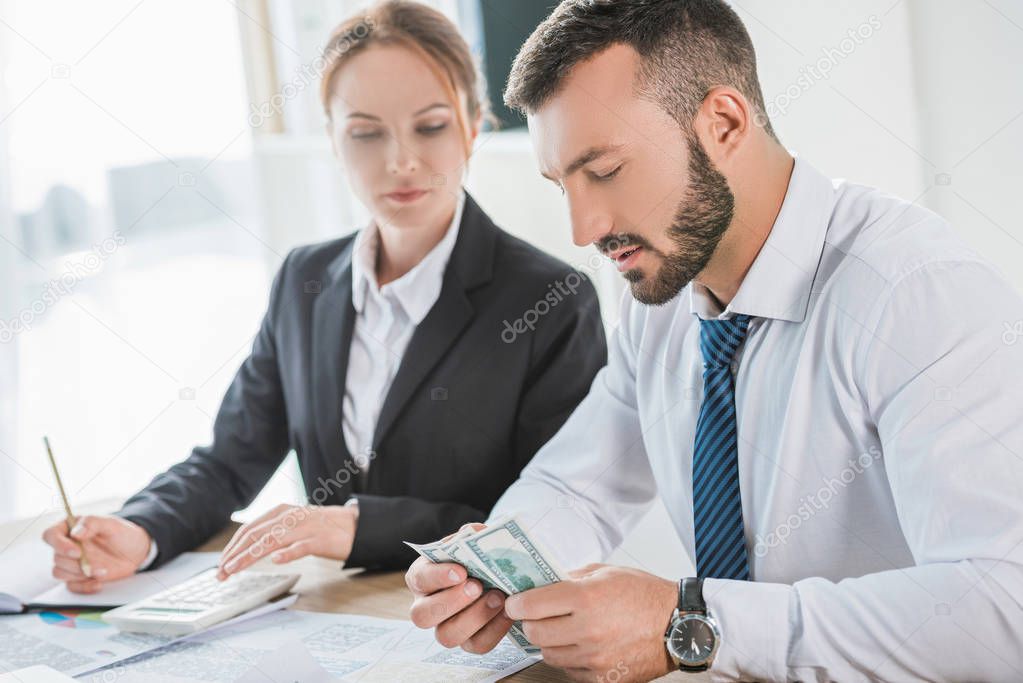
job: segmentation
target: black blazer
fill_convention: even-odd
[[[597,371],[606,363],[606,344],[595,290],[585,275],[496,227],[472,198],[467,196],[456,244],[446,269],[439,299],[415,330],[379,416],[368,477],[362,483],[342,435],[342,402],[353,323],[351,258],[354,235],[290,251],[274,281],[266,313],[248,356],[230,384],[215,421],[212,444],[194,449],[190,457],[161,474],[126,503],[118,514],[144,527],[160,548],[154,567],[203,542],[225,526],[233,512],[250,504],[291,449],[296,450],[308,499],[315,504],[342,504],[354,494],[360,507],[358,527],[347,566],[403,568],[416,557],[401,541],[428,542],[452,532],[464,523],[483,520],[500,495],[585,396]]]

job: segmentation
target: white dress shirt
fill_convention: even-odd
[[[586,399],[499,501],[492,515],[518,514],[569,568],[605,559],[659,495],[692,560],[694,549],[691,464],[703,384],[698,319],[753,315],[747,339],[735,362],[740,488],[752,581],[707,579],[703,595],[722,628],[722,645],[712,669],[715,679],[800,680],[1023,680],[1023,334],[1023,299],[989,263],[965,246],[940,216],[874,189],[829,179],[797,157],[781,212],[733,301],[722,312],[705,289],[694,283],[664,307],[640,306],[626,291],[619,326],[611,339],[608,365],[598,374]]]
[[[352,301],[356,314],[349,356],[342,408],[342,431],[345,442],[364,478],[372,460],[373,437],[380,412],[416,327],[424,319],[439,297],[446,267],[456,242],[465,201],[465,192],[460,192],[453,219],[440,242],[414,267],[399,278],[381,287],[377,283],[375,271],[380,238],[378,228],[373,221],[357,235],[353,248],[352,267]]]

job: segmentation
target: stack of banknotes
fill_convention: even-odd
[[[493,521],[482,530],[464,529],[446,539],[423,545],[406,543],[422,556],[435,563],[454,562],[465,567],[469,576],[483,583],[484,590],[497,589],[509,595],[564,580],[568,575],[556,563],[553,555],[527,533],[521,524],[514,518],[504,518]],[[525,637],[520,623],[516,622],[509,631],[509,637],[527,654],[537,654],[541,651]]]

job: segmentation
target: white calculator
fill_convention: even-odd
[[[247,571],[232,575],[223,582],[216,580],[217,568],[212,568],[148,598],[107,611],[101,617],[122,631],[178,636],[197,632],[238,615],[280,596],[290,590],[300,578],[300,574],[276,574]]]

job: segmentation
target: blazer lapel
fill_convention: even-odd
[[[473,315],[473,308],[458,283],[453,283],[446,273],[441,296],[414,332],[379,414],[373,441],[375,450],[411,396],[461,333]],[[453,289],[445,297],[444,290]]]
[[[349,354],[356,315],[352,302],[352,283],[351,260],[353,240],[329,266],[331,278],[317,296],[313,309],[312,363],[313,411],[317,434],[328,479],[333,477],[352,459],[343,438],[342,413]],[[348,497],[353,476],[346,476],[334,498],[342,501]]]
[[[376,451],[410,398],[458,338],[473,317],[474,310],[467,293],[473,288],[490,280],[497,234],[497,229],[471,197],[467,195],[457,242],[445,271],[441,292],[436,303],[414,332],[378,417],[373,442]]]

